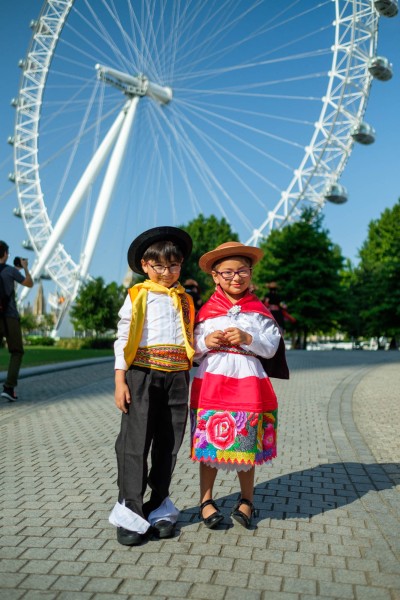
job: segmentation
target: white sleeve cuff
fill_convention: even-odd
[[[123,504],[117,502],[109,516],[109,522],[116,527],[122,527],[128,530],[142,534],[146,533],[150,526],[150,523],[135,513]]]
[[[153,511],[149,514],[148,519],[151,525],[153,525],[158,521],[162,520],[166,520],[174,524],[177,522],[179,515],[179,510],[175,507],[173,503],[168,496],[157,509]]]

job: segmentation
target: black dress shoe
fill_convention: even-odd
[[[170,538],[174,536],[175,530],[175,524],[167,520],[161,520],[156,522],[153,526],[153,532],[155,536],[161,539]]]
[[[199,516],[203,521],[203,522],[206,527],[211,529],[217,527],[219,523],[223,521],[223,514],[219,510],[214,500],[210,499],[204,502],[200,505]],[[204,518],[202,514],[203,509],[210,504],[216,511],[208,517]]]
[[[125,529],[121,527],[117,527],[117,540],[120,544],[128,546],[133,546],[140,545],[146,536],[143,534]]]

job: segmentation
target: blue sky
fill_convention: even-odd
[[[341,180],[348,190],[349,200],[346,204],[338,206],[327,204],[324,209],[324,227],[329,230],[332,241],[340,246],[344,256],[356,263],[358,251],[366,237],[369,221],[378,218],[383,210],[394,205],[400,195],[399,173],[400,165],[398,148],[400,127],[399,105],[400,91],[400,78],[398,72],[400,61],[400,18],[381,19],[377,53],[388,57],[394,64],[394,78],[388,82],[373,81],[365,119],[376,129],[376,142],[369,146],[355,145]],[[10,104],[11,98],[17,95],[20,73],[17,60],[24,57],[31,35],[28,22],[38,16],[42,3],[36,0],[7,0],[2,5],[0,46],[2,55],[2,84],[0,120],[1,139],[0,152],[0,239],[6,239],[12,247],[12,254],[26,256],[33,262],[33,255],[20,246],[21,240],[28,238],[20,220],[12,215],[12,210],[17,204],[16,195],[7,179],[8,172],[13,171],[12,148],[7,143],[7,136],[13,133],[15,113]],[[130,240],[142,230],[155,225],[171,223],[170,214],[175,214],[174,224],[184,223],[193,218],[186,210],[190,202],[181,183],[175,177],[173,193],[175,200],[173,207],[167,193],[164,201],[155,202],[144,194],[146,201],[123,208],[117,204],[111,209],[92,264],[91,273],[95,276],[102,275],[106,281],[122,281],[126,268],[126,250]],[[121,179],[129,193],[147,185],[144,173],[152,158],[140,162],[140,155],[129,155]],[[306,142],[302,130],[307,125],[293,125],[289,130],[287,122],[280,128],[280,121],[270,121],[269,130],[272,135],[293,136],[293,141]],[[43,175],[44,192],[50,197],[57,195],[61,173],[56,166]],[[316,120],[318,112],[314,101],[299,110],[309,121]],[[79,245],[78,225],[73,225],[68,235],[68,249]],[[270,99],[267,111],[285,111],[285,100]],[[48,136],[49,147],[54,145],[54,152],[63,134],[54,129]],[[320,35],[321,45],[330,47],[332,31],[327,26]],[[199,197],[201,209],[205,214],[214,212],[200,194],[192,202],[194,211]],[[146,119],[136,125],[135,133],[142,139],[146,139]],[[72,169],[64,191],[72,190],[79,173]],[[308,22],[315,18],[315,28],[320,17],[326,20],[330,8],[327,4],[319,15],[309,15]],[[311,94],[310,82],[306,79],[298,84],[298,93]],[[282,151],[282,155],[289,155],[295,167],[299,151],[294,144],[290,151]],[[207,155],[208,151],[206,138],[197,137],[197,146]],[[277,141],[270,141],[267,146],[276,157],[281,150]],[[208,117],[205,111],[201,129],[212,136],[212,129],[208,130]],[[261,172],[257,156],[249,151],[249,161]],[[194,167],[188,169],[188,176],[192,178],[196,189],[198,175]],[[225,179],[226,190],[234,198],[235,185]],[[68,112],[59,117],[58,128],[62,124],[68,126]],[[54,106],[60,106],[59,96],[53,96],[49,86],[48,99],[53,99]],[[282,175],[278,164],[273,172],[279,186]],[[240,128],[233,122],[230,130],[240,136]],[[303,62],[300,67],[300,73],[307,73],[309,65]],[[322,82],[314,82],[318,94],[323,92]],[[228,82],[229,73],[223,85],[235,84],[234,74]],[[245,242],[247,233],[233,226]],[[209,106],[199,104],[199,110],[215,110]],[[311,68],[317,72],[322,64],[317,61]],[[241,168],[239,164],[234,167],[238,176],[242,177]],[[247,216],[246,201],[239,208]],[[251,182],[256,191],[259,184],[255,178]],[[275,45],[279,40],[279,31],[270,35],[276,35]],[[179,84],[177,79],[176,94],[179,98]],[[247,106],[237,104],[236,111]],[[258,125],[255,117],[249,124]],[[293,87],[287,87],[288,93],[293,93]],[[252,213],[259,210],[255,207],[248,210]],[[163,139],[158,137],[161,150]],[[181,93],[182,100],[189,98]],[[167,204],[172,213],[166,212]],[[217,162],[211,157],[211,165]],[[157,189],[163,189],[162,181]],[[208,89],[204,93],[205,99],[208,94]],[[227,176],[221,174],[221,181]],[[297,34],[293,25],[293,35]],[[252,83],[250,74],[248,84]],[[155,172],[149,178],[155,178]]]

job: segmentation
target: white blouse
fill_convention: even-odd
[[[147,304],[142,334],[139,344],[140,347],[145,347],[157,344],[170,344],[184,346],[184,337],[182,329],[180,315],[174,305],[171,297],[167,294],[153,292],[149,291],[147,297]],[[127,344],[131,320],[132,310],[132,304],[130,296],[128,294],[123,305],[118,314],[120,318],[118,325],[117,338],[114,344],[115,364],[115,369],[127,370],[128,368],[124,356],[124,349]]]
[[[194,358],[194,362],[200,362],[209,351],[205,343],[205,338],[211,333],[217,330],[223,331],[229,327],[236,327],[250,334],[253,338],[250,345],[242,344],[241,347],[265,358],[270,358],[274,356],[278,348],[281,336],[279,328],[273,320],[259,313],[247,312],[240,312],[235,314],[229,314],[222,316],[211,318],[199,323],[196,327],[194,335],[196,352]]]

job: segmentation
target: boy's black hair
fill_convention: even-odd
[[[164,241],[160,241],[156,242],[147,248],[143,255],[142,259],[146,262],[149,260],[174,262],[172,261],[182,262],[184,257],[180,247],[171,241],[168,240]]]
[[[6,242],[2,241],[0,241],[0,258],[3,258],[5,254],[5,253],[9,251],[9,247]]]

